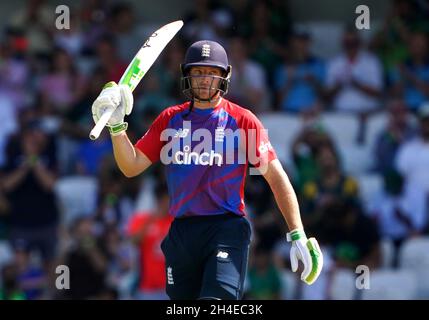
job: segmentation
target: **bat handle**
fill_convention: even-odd
[[[96,140],[99,136],[106,125],[111,116],[115,110],[114,108],[110,108],[104,112],[96,124],[91,131],[89,135],[90,139],[92,140]]]

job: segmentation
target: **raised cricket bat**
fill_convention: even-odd
[[[129,86],[132,92],[150,68],[165,47],[182,27],[183,25],[183,21],[179,20],[178,21],[172,22],[155,31],[146,41],[134,57],[119,81],[119,84],[125,84]],[[91,131],[89,137],[93,140],[97,139],[113,113],[114,109],[104,112]]]

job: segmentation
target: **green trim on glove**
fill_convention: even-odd
[[[118,135],[122,132],[127,130],[128,126],[128,124],[127,122],[123,122],[123,123],[113,126],[108,126],[109,131],[112,136],[114,136]]]
[[[306,245],[309,250],[312,260],[312,269],[309,275],[305,280],[306,282],[311,284],[315,281],[321,271],[318,269],[322,267],[319,264],[319,260],[321,256],[321,253],[319,248],[313,245],[312,239],[316,240],[314,238],[310,238],[307,242]]]
[[[304,238],[306,238],[306,235],[304,231],[299,229],[295,229],[288,233],[287,234],[287,241],[289,242],[298,240]]]
[[[103,89],[105,89],[111,87],[117,86],[117,83],[113,81],[111,81],[107,83],[103,86],[102,90]]]

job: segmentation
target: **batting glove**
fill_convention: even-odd
[[[121,132],[126,130],[128,126],[128,123],[123,121],[125,116],[131,113],[133,106],[133,96],[130,88],[126,85],[119,85],[112,81],[104,86],[100,94],[94,102],[92,106],[92,113],[95,124],[103,114],[103,113],[110,109],[114,109],[113,113],[106,125],[112,135],[117,135]]]
[[[317,240],[314,238],[307,239],[307,238],[303,230],[295,229],[288,233],[287,234],[287,241],[292,243],[292,247],[290,253],[292,271],[296,272],[298,268],[298,260],[303,261],[304,269],[301,275],[301,280],[310,285],[314,283],[318,277],[322,269],[323,265],[323,256],[319,246]]]

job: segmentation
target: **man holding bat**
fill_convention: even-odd
[[[116,108],[107,124],[112,138],[115,159],[121,171],[128,177],[139,175],[153,163],[160,161],[165,165],[170,199],[169,212],[174,218],[167,236],[161,245],[166,261],[167,293],[171,299],[242,299],[244,281],[246,273],[251,230],[244,211],[244,182],[248,164],[253,165],[253,171],[262,174],[270,186],[290,231],[286,238],[292,243],[290,255],[293,272],[297,271],[299,259],[303,264],[301,279],[308,284],[312,284],[320,274],[323,263],[323,257],[318,244],[314,238],[307,239],[301,220],[296,195],[286,174],[277,158],[261,123],[252,112],[229,101],[223,97],[227,92],[232,70],[224,48],[214,41],[198,41],[190,46],[186,53],[185,62],[181,65],[183,94],[190,100],[182,104],[167,108],[158,116],[144,136],[134,144],[127,137],[124,116],[130,114],[133,106],[133,96],[128,86],[109,83],[102,91],[92,106],[95,121],[99,120],[107,108]]]

